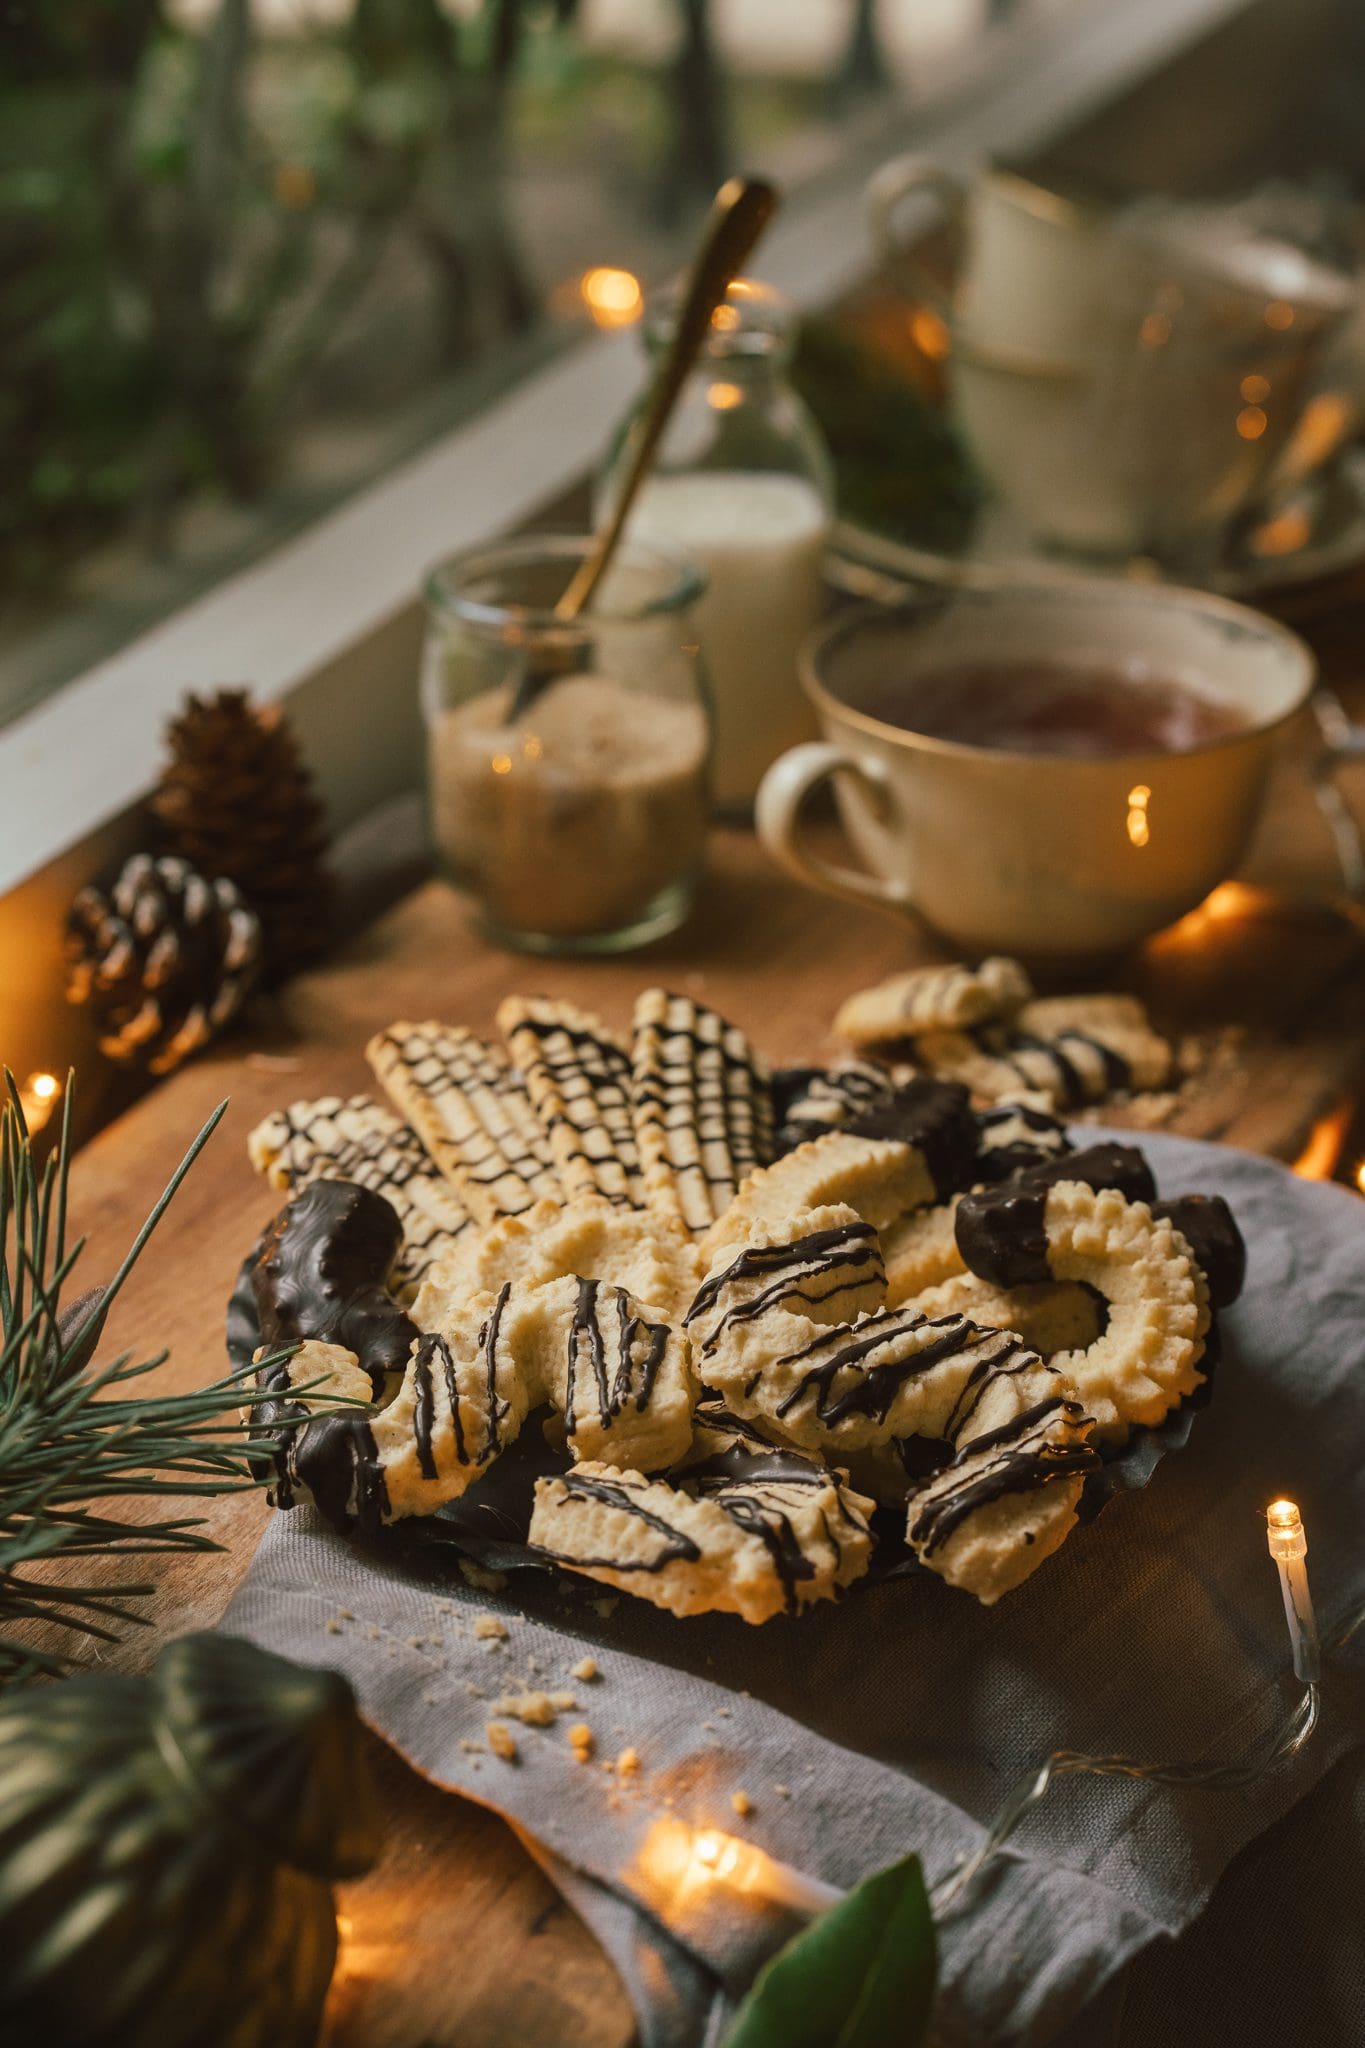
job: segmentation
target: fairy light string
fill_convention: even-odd
[[[1278,1727],[1242,1757],[1215,1762],[1144,1762],[1120,1755],[1089,1755],[1072,1751],[1055,1751],[1011,1791],[977,1849],[941,1879],[929,1894],[936,1914],[945,1912],[961,1898],[986,1863],[1005,1846],[1018,1827],[1060,1778],[1084,1774],[1214,1790],[1231,1790],[1249,1786],[1286,1765],[1304,1749],[1317,1726],[1321,1707],[1321,1653],[1306,1569],[1307,1544],[1300,1510],[1291,1500],[1273,1501],[1267,1511],[1267,1546],[1279,1569],[1294,1670],[1303,1688]],[[1363,1602],[1334,1629],[1327,1641],[1328,1652],[1341,1649],[1365,1619]]]

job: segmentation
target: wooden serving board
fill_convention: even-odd
[[[226,1095],[229,1113],[150,1246],[110,1325],[107,1346],[172,1351],[163,1385],[199,1385],[222,1370],[224,1308],[240,1262],[279,1200],[247,1165],[245,1135],[268,1110],[297,1097],[369,1088],[362,1048],[370,1033],[398,1018],[444,1017],[490,1032],[497,1003],[515,988],[568,997],[624,1024],[639,987],[658,979],[703,998],[740,1022],[776,1061],[808,1059],[829,1049],[828,1022],[844,995],[916,960],[939,957],[931,941],[903,922],[814,896],[775,871],[747,833],[718,831],[699,911],[684,931],[633,958],[596,963],[511,958],[478,938],[458,897],[439,882],[424,886],[328,964],[291,983],[253,1039],[233,1041],[172,1078],[91,1143],[75,1163],[72,1213],[92,1240],[82,1266],[87,1285],[111,1271],[204,1117]],[[486,2048],[533,2041],[615,2048],[631,2038],[630,2008],[610,1966],[500,1820],[428,1787],[394,1757],[380,1758],[392,1829],[383,1865],[342,1899],[355,1928],[352,1962],[336,1996],[333,2048],[417,2048],[424,2043]],[[1146,993],[1160,1022],[1197,1040],[1205,1059],[1185,1088],[1164,1106],[1165,1127],[1246,1145],[1292,1161],[1332,1124],[1365,1071],[1365,941],[1348,915],[1234,888],[1132,962],[1127,979]],[[205,1515],[224,1552],[170,1562],[147,1629],[97,1660],[109,1666],[145,1668],[162,1639],[215,1622],[244,1570],[270,1510],[255,1494],[212,1503]],[[1310,843],[1301,787],[1290,776],[1272,808],[1254,873]]]

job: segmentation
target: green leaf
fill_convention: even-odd
[[[925,2036],[936,1983],[936,1948],[932,1918],[918,1857],[913,1854],[871,1876],[811,1924],[763,1968],[742,2005],[724,2048],[914,2048]]]

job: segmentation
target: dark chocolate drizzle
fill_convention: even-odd
[[[788,1244],[748,1247],[732,1263],[703,1282],[684,1318],[685,1328],[720,1307],[727,1292],[750,1282],[766,1282],[754,1296],[728,1307],[700,1349],[712,1352],[727,1327],[757,1319],[780,1302],[799,1302],[810,1308],[830,1300],[851,1284],[847,1277],[822,1290],[816,1284],[823,1275],[836,1274],[845,1267],[878,1280],[883,1272],[878,1235],[870,1225],[859,1221],[810,1233]]]
[[[1243,1289],[1246,1271],[1246,1245],[1231,1209],[1222,1196],[1193,1194],[1154,1203],[1152,1215],[1168,1219],[1187,1244],[1208,1285],[1211,1307],[1217,1312],[1235,1302]]]
[[[573,1026],[562,1020],[520,1016],[509,1037],[514,1049],[522,1033],[535,1039],[545,1073],[555,1085],[567,1109],[554,1111],[545,1119],[547,1136],[557,1129],[568,1133],[567,1156],[591,1169],[595,1184],[604,1161],[582,1143],[588,1129],[605,1128],[626,1179],[638,1171],[630,1098],[631,1075],[629,1058],[618,1046],[586,1026]],[[599,1190],[616,1206],[636,1206],[625,1187]],[[585,1109],[589,1120],[586,1124],[575,1119],[573,1109]]]
[[[571,1472],[563,1477],[561,1484],[568,1499],[599,1502],[640,1521],[657,1531],[665,1538],[665,1546],[654,1557],[637,1560],[623,1560],[610,1556],[577,1555],[546,1549],[543,1554],[557,1562],[583,1569],[608,1569],[621,1574],[639,1572],[654,1575],[676,1560],[699,1561],[701,1550],[692,1538],[640,1503],[634,1491],[621,1482],[604,1480]]]
[[[565,1428],[572,1438],[578,1425],[577,1390],[585,1352],[592,1375],[599,1414],[604,1425],[610,1423],[633,1399],[638,1413],[643,1413],[650,1403],[668,1344],[668,1325],[650,1322],[635,1312],[624,1289],[608,1288],[616,1305],[618,1354],[615,1375],[609,1379],[605,1338],[601,1314],[602,1282],[580,1277],[574,1314],[567,1338]]]
[[[913,1144],[922,1154],[937,1195],[941,1199],[972,1184],[977,1153],[977,1128],[967,1088],[958,1082],[918,1078],[896,1089],[888,1100],[849,1120],[843,1127],[850,1134],[875,1139],[890,1139]]]
[[[942,1546],[972,1512],[1008,1494],[1033,1491],[1060,1480],[1083,1478],[1099,1467],[1098,1454],[1086,1442],[1056,1442],[1045,1435],[1050,1418],[1061,1412],[1071,1424],[1079,1424],[1084,1416],[1080,1404],[1055,1394],[1023,1411],[1008,1423],[984,1433],[961,1447],[950,1464],[910,1506],[907,1527],[910,1541],[926,1556]],[[985,1454],[987,1463],[977,1471],[976,1463]],[[1042,1434],[1043,1442],[1030,1441],[1030,1436]]]
[[[370,1380],[376,1398],[383,1394],[387,1375],[403,1369],[419,1331],[382,1285],[401,1243],[401,1225],[395,1209],[382,1195],[354,1183],[319,1179],[295,1196],[267,1227],[253,1255],[252,1283],[260,1319],[260,1343],[271,1349],[311,1338],[339,1345],[355,1354]]]
[[[997,1370],[1026,1347],[1014,1333],[983,1329],[958,1314],[929,1321],[912,1310],[883,1310],[859,1323],[852,1339],[842,1330],[831,1330],[777,1363],[794,1364],[832,1347],[829,1355],[812,1366],[774,1411],[782,1419],[813,1390],[815,1415],[828,1428],[854,1416],[866,1416],[883,1423],[901,1386],[949,1358],[985,1345],[984,1369]],[[939,1332],[929,1342],[901,1355],[895,1352],[864,1369],[864,1361],[880,1349],[922,1331]],[[851,1384],[837,1395],[834,1386],[842,1373],[854,1373]],[[1026,1361],[1037,1364],[1037,1355],[1029,1350]]]
[[[1131,1084],[1131,1067],[1115,1049],[1098,1038],[1075,1028],[1064,1029],[1051,1038],[1042,1038],[1025,1031],[993,1022],[972,1027],[968,1034],[985,1053],[1011,1067],[1027,1087],[1038,1085],[1038,1074],[1016,1055],[1026,1052],[1049,1069],[1063,1107],[1078,1107],[1107,1095],[1126,1093]],[[1100,1090],[1093,1088],[1067,1048],[1084,1048],[1099,1061],[1104,1079]]]
[[[784,1610],[790,1615],[798,1611],[797,1584],[815,1576],[815,1565],[803,1549],[790,1520],[775,1501],[754,1495],[744,1488],[753,1483],[755,1474],[739,1485],[730,1480],[708,1486],[704,1480],[697,1491],[715,1502],[736,1526],[763,1542],[783,1591]],[[784,1478],[781,1484],[828,1484],[828,1476],[812,1468],[796,1482]]]

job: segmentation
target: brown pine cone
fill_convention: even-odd
[[[278,981],[324,949],[330,933],[333,890],[325,859],[328,845],[322,809],[290,725],[278,707],[255,707],[245,689],[223,689],[203,698],[191,695],[167,732],[171,756],[150,805],[164,846],[207,876],[231,879],[262,920],[268,978]]]
[[[108,896],[92,884],[79,891],[67,919],[67,1000],[90,1008],[100,1031],[100,1050],[118,1064],[139,1066],[156,1075],[166,1074],[224,1030],[239,1016],[261,972],[261,923],[229,880],[208,880],[181,859],[137,854],[126,863]]]

